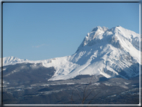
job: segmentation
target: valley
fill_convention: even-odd
[[[33,69],[29,69],[28,72],[33,74],[27,76],[30,78],[26,78],[28,73],[27,72],[27,71],[28,67],[33,64],[17,64],[12,66],[23,66],[27,67],[27,69],[21,70],[22,73],[18,74],[18,72],[16,72],[15,76],[9,75],[9,77],[5,76],[9,73],[8,69],[6,70],[4,74],[3,97],[3,103],[6,104],[83,104],[134,104],[138,104],[139,102],[139,78],[138,76],[131,79],[124,79],[120,77],[117,77],[108,79],[100,75],[99,76],[93,75],[94,76],[84,75],[80,75],[74,78],[66,80],[50,81],[47,80],[52,76],[55,69],[53,68],[41,68],[39,64],[37,66],[37,72]],[[48,73],[46,72],[50,76],[46,78],[43,78],[43,74],[40,73],[43,72],[48,71]],[[12,71],[12,68],[16,68],[11,66],[10,65],[9,70]],[[37,77],[36,79],[34,78]]]

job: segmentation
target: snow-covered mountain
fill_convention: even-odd
[[[91,32],[87,34],[83,41],[74,54],[70,56],[61,57],[57,58],[38,61],[33,61],[20,59],[13,57],[9,57],[3,58],[4,66],[7,65],[15,64],[20,63],[40,63],[45,67],[54,67],[56,70],[53,76],[48,80],[64,80],[68,79],[73,78],[79,75],[101,75],[107,78],[115,77],[116,76],[120,76],[124,78],[130,78],[139,75],[139,71],[140,59],[140,55],[141,51],[139,49],[139,43],[141,42],[140,35],[130,30],[124,28],[120,26],[114,27],[110,29],[103,27],[98,26],[94,28]]]
[[[8,57],[4,57],[3,60],[3,64],[4,66],[9,65],[13,65],[13,64],[27,62],[29,60],[25,59],[20,59],[16,57],[12,56]],[[0,61],[0,65],[1,67],[1,63]],[[1,61],[1,57],[0,59]]]

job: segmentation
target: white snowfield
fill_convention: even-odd
[[[140,56],[141,52],[139,48],[139,45],[141,41],[140,36],[140,35],[134,32],[124,28],[120,26],[114,27],[110,29],[103,27],[97,26],[99,27],[95,27],[90,33],[89,32],[77,50],[73,55],[69,56],[61,57],[50,59],[45,60],[33,61],[21,59],[14,57],[4,57],[3,60],[3,64],[4,66],[9,65],[20,63],[40,63],[45,67],[54,67],[56,70],[53,76],[48,80],[64,80],[76,77],[78,75],[100,75],[100,74],[107,78],[115,77],[115,76],[119,75],[125,78],[125,74],[129,77],[133,77],[139,75],[139,72],[135,72],[139,70],[139,63],[141,66]]]

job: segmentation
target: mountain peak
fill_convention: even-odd
[[[122,27],[119,25],[117,26],[115,27]]]
[[[83,47],[87,46],[91,46],[95,44],[95,45],[98,44],[105,42],[108,42],[108,43],[113,45],[113,46],[122,47],[120,46],[122,43],[123,47],[124,45],[123,41],[128,40],[129,43],[130,41],[130,45],[131,44],[136,48],[138,49],[139,47],[139,34],[137,34],[134,32],[130,30],[126,29],[121,26],[117,26],[110,29],[109,29],[105,27],[102,27],[98,26],[94,28],[93,29],[93,30],[87,34],[87,35],[84,39],[80,46],[78,47],[77,51],[81,49],[83,49]],[[109,43],[110,42],[108,41],[112,41],[112,43]],[[115,36],[115,41],[114,39]]]
[[[15,64],[25,62],[29,61],[26,59],[22,59],[12,56],[8,57],[3,57],[3,64],[4,66],[7,65]],[[1,67],[1,63],[0,61],[0,65]],[[1,59],[1,58],[0,57],[0,59]]]
[[[140,60],[139,53],[140,55],[139,43],[141,42],[140,37],[140,35],[130,30],[124,28],[120,26],[117,26],[110,29],[108,29],[104,27],[97,26],[90,32],[86,36],[76,52],[72,55],[67,57],[62,57],[54,59],[39,61],[26,61],[22,59],[16,58],[12,56],[7,58],[3,58],[4,65],[10,65],[20,63],[40,63],[45,67],[54,67],[56,71],[55,72],[53,76],[48,80],[63,80],[73,78],[76,76],[81,75],[101,75],[107,78],[115,77],[116,76],[120,76],[124,78],[130,78],[138,75],[139,73],[139,65],[141,65]]]
[[[103,37],[104,32],[108,30],[108,28],[106,27],[96,26],[98,27],[93,28],[93,30],[89,33],[87,35],[84,39],[80,46],[79,47],[77,51],[81,48],[88,45],[88,46],[92,46],[98,38],[100,41]]]
[[[104,31],[108,29],[109,28],[105,27],[98,26],[94,28],[93,27],[92,31],[103,30]]]
[[[122,29],[120,28],[124,29],[126,29],[119,25],[110,29]]]

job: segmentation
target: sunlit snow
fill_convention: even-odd
[[[87,34],[80,46],[78,48],[76,52],[72,55],[71,56],[59,57],[52,59],[33,61],[21,59],[14,57],[7,57],[3,58],[3,66],[8,65],[20,63],[40,63],[45,67],[53,67],[57,70],[56,71],[53,76],[48,80],[64,80],[76,77],[78,75],[100,75],[100,74],[107,78],[115,77],[115,76],[119,75],[123,77],[125,77],[122,73],[123,70],[126,73],[128,77],[130,77],[138,75],[138,72],[132,71],[134,70],[130,67],[134,65],[136,66],[133,66],[137,68],[138,64],[140,64],[140,57],[139,42],[141,42],[140,35],[134,32],[124,28],[120,26],[114,27],[110,29],[103,27],[97,26],[99,27],[94,28],[91,32]],[[34,65],[31,67],[36,68]],[[17,71],[13,71],[12,73],[13,73]]]

